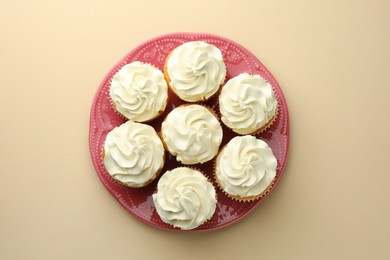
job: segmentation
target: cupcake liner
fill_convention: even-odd
[[[218,178],[216,173],[217,171],[217,159],[219,155],[220,155],[227,145],[226,143],[220,150],[218,154],[215,158],[213,162],[213,172],[215,183],[216,183],[218,188],[228,197],[238,202],[252,202],[257,200],[263,197],[268,194],[271,189],[272,189],[276,182],[275,177],[274,179],[267,187],[264,191],[259,194],[260,195],[252,196],[242,197],[238,195],[233,195],[225,191]]]
[[[263,197],[267,194],[268,194],[272,186],[273,188],[274,184],[272,181],[271,184],[260,194],[256,196],[252,196],[243,198],[238,196],[234,196],[230,195],[230,197],[234,199],[235,201],[242,202],[252,202],[257,200]]]
[[[278,109],[277,107],[275,114],[265,125],[249,135],[256,135],[266,131],[267,130],[271,127],[276,120],[276,119],[278,115]]]
[[[116,106],[110,96],[109,98],[110,102],[113,109],[116,114],[120,116],[123,120],[127,121],[129,120],[131,119],[129,119],[121,113],[116,109]]]

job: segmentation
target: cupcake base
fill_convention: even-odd
[[[234,195],[230,194],[225,191],[219,181],[215,174],[214,176],[215,180],[215,181],[217,184],[219,189],[226,195],[230,198],[236,201],[241,202],[251,202],[259,199],[267,194],[274,185],[275,183],[275,181],[271,182],[271,183],[263,192],[256,196],[240,197],[242,196]]]

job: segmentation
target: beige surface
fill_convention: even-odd
[[[224,259],[303,259],[390,259],[390,205],[389,137],[390,87],[388,82],[390,55],[390,5],[388,1],[239,1],[163,1],[6,1],[0,1],[0,112],[2,126],[0,130],[0,184],[0,259],[150,259]],[[155,229],[140,222],[123,210],[100,183],[89,158],[88,141],[89,110],[96,89],[105,74],[115,62],[136,45],[157,35],[178,31],[191,31],[215,33],[238,41],[261,59],[279,81],[288,102],[291,116],[291,143],[288,163],[279,185],[266,200],[242,221],[219,231],[203,233],[171,233]]]

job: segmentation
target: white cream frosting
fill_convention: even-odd
[[[277,161],[270,148],[264,141],[257,139],[253,136],[237,136],[230,141],[225,148],[221,151],[216,160],[216,176],[218,181],[225,192],[231,195],[240,197],[241,198],[246,198],[260,195],[269,186],[276,176]]]
[[[197,227],[212,217],[215,211],[216,205],[216,194],[214,186],[210,183],[204,175],[198,171],[187,167],[180,167],[164,173],[158,182],[157,193],[153,194],[153,199],[157,212],[162,220],[166,223],[170,224],[183,230],[189,230]]]
[[[243,135],[252,133],[264,126],[276,115],[277,107],[277,101],[273,90],[270,84],[259,75],[251,75],[247,73],[243,73],[229,80],[222,89],[219,100],[220,111],[222,115],[221,119],[223,123],[235,132]]]
[[[134,121],[143,122],[153,119],[163,111],[164,111],[167,104],[168,93],[167,90],[167,85],[163,73],[152,65],[143,63],[138,61],[136,61],[122,67],[113,77],[110,88],[110,97],[117,111],[127,118]]]
[[[170,112],[162,124],[161,130],[163,139],[170,153],[175,156],[178,161],[184,164],[190,164],[203,163],[208,161],[215,157],[218,152],[222,140],[223,132],[221,126],[215,116],[206,108],[200,105],[184,105],[176,108]]]
[[[169,84],[176,94],[182,99],[189,102],[193,102],[206,100],[217,92],[220,86],[224,81],[226,74],[226,67],[221,52],[216,46],[200,41],[186,42],[173,50],[167,61],[167,72],[170,79]]]
[[[165,157],[164,155],[165,151],[163,145],[154,128],[148,125],[131,121],[127,122],[115,128],[107,134],[106,140],[104,146],[104,165],[110,175],[115,179],[131,187],[141,187],[154,179],[163,166]]]

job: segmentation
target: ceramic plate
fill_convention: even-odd
[[[227,68],[227,74],[226,81],[235,76],[245,72],[252,74],[259,74],[271,84],[278,100],[278,115],[271,127],[256,136],[268,143],[277,159],[277,172],[274,184],[267,194],[255,201],[247,202],[238,202],[228,197],[217,187],[213,177],[213,160],[204,164],[194,166],[205,173],[213,183],[216,188],[218,201],[215,213],[211,219],[193,231],[211,230],[223,227],[233,223],[245,216],[270,193],[281,176],[286,162],[289,142],[289,119],[287,105],[279,85],[276,80],[260,61],[249,51],[237,43],[226,38],[214,35],[201,33],[176,33],[157,37],[143,43],[124,56],[107,74],[98,88],[91,107],[89,141],[91,157],[98,176],[106,188],[127,211],[142,221],[155,227],[171,230],[179,230],[161,221],[153,205],[152,194],[156,191],[157,179],[145,188],[133,189],[118,185],[108,174],[104,167],[102,160],[102,149],[107,133],[117,126],[125,122],[112,108],[109,97],[109,88],[112,76],[123,66],[134,61],[140,61],[152,64],[162,70],[167,55],[176,47],[186,42],[201,40],[217,46],[222,52]],[[169,100],[166,110],[162,116],[148,124],[152,126],[159,132],[163,119],[172,109],[184,103],[173,94],[169,92]],[[167,153],[165,166],[162,172],[182,165]],[[221,147],[236,135],[222,124],[224,135]],[[204,103],[218,114],[218,93],[213,98]]]

